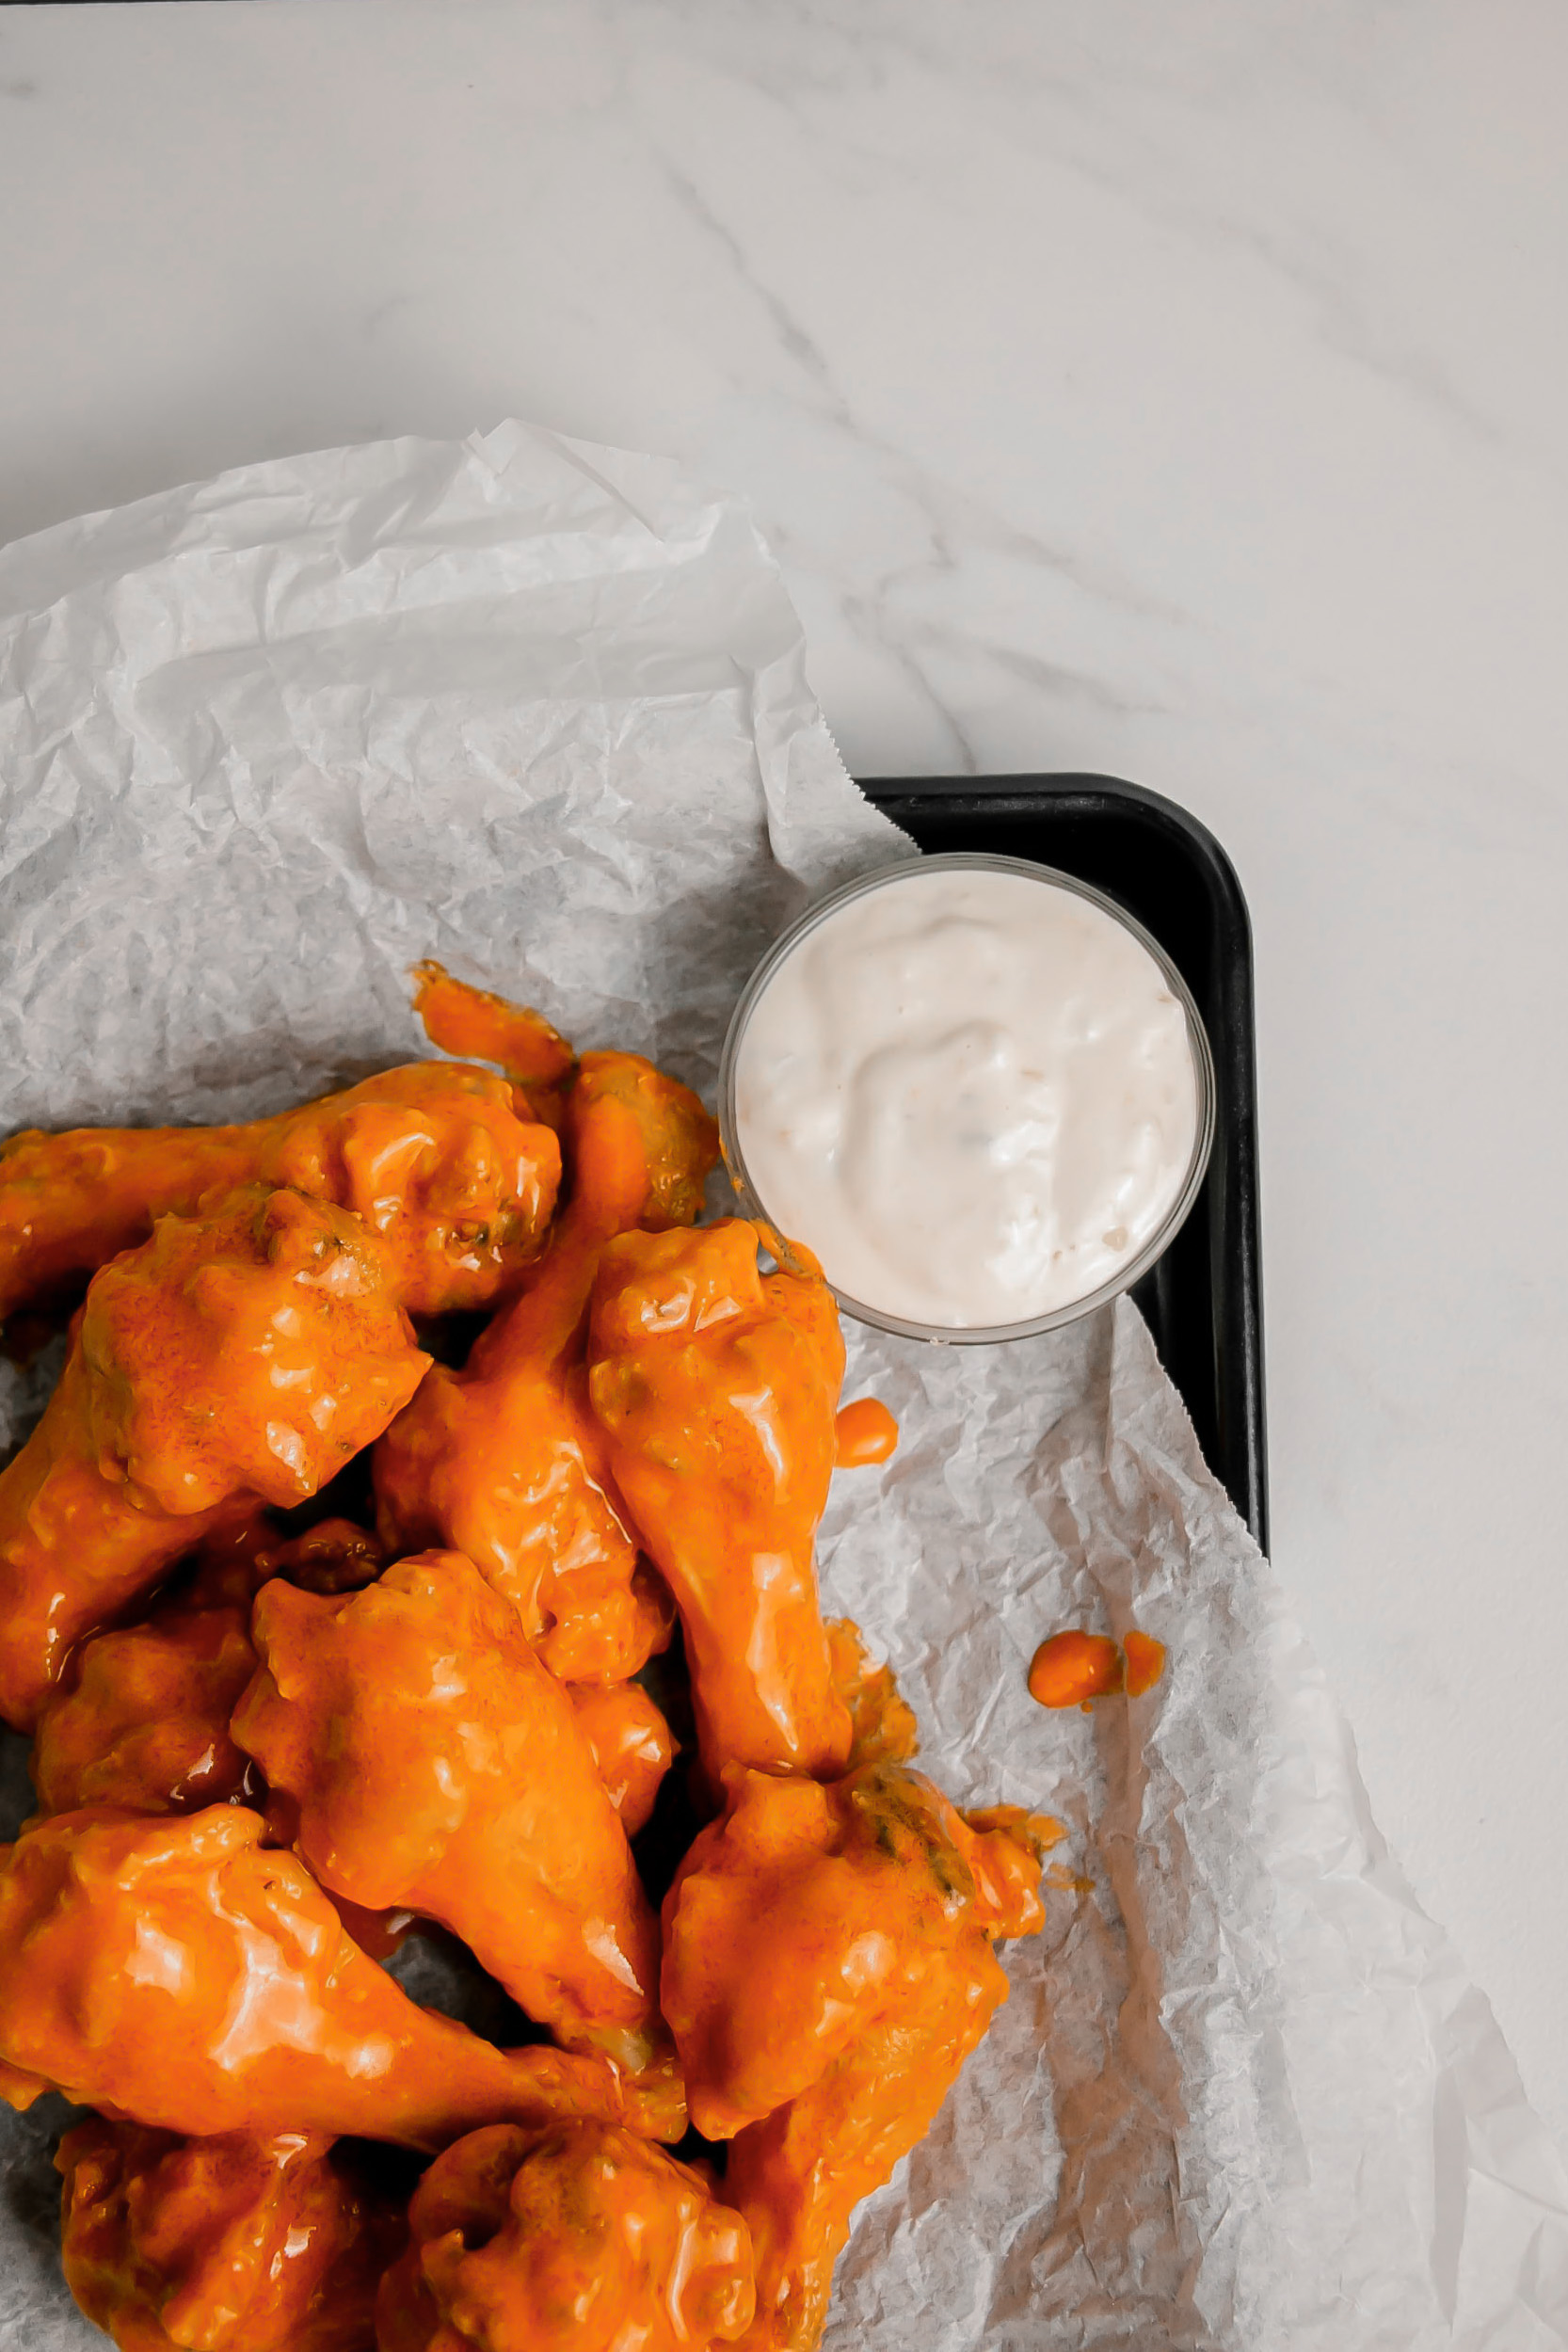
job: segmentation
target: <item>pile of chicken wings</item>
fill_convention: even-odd
[[[839,1412],[845,1356],[833,1298],[808,1261],[738,1218],[699,1224],[716,1132],[696,1096],[635,1054],[572,1051],[539,1016],[453,981],[421,967],[420,1014],[442,1053],[267,1120],[232,1128],[24,1133],[0,1152],[0,1315],[26,1317],[81,1293],[62,1377],[35,1432],[0,1476],[0,1715],[31,1738],[36,1814],[0,1856],[0,2093],[20,2108],[49,2088],[95,2112],[61,2139],[64,2272],[82,2310],[127,2352],[492,2352],[814,2347],[853,2207],[920,2136],[1006,1990],[993,1943],[1040,1926],[1040,1856],[1052,1826],[1011,1808],[963,1816],[910,1764],[914,1720],[849,1624],[821,1618],[813,1543],[836,1464],[880,1458],[895,1432],[867,1401]],[[533,2024],[509,2049],[412,2000],[383,1962],[422,1924],[460,1942]],[[672,1642],[690,1683],[680,1741],[648,1688],[672,1689]]]

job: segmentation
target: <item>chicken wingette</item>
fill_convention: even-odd
[[[746,2344],[758,2352],[811,2352],[822,2330],[833,2270],[854,2207],[921,2136],[1007,1989],[992,1943],[1040,1927],[1039,1858],[1056,1826],[1011,1808],[963,1817],[921,1773],[882,1762],[826,1784],[731,1768],[725,1815],[698,1834],[665,1899],[663,2003],[685,2068],[692,2119],[709,2136],[731,2139],[723,2195],[746,2217],[756,2251],[759,2308]]]
[[[571,2046],[602,2050],[631,2070],[646,2070],[668,2045],[657,2010],[658,1929],[633,1866],[627,1839],[568,1694],[535,1655],[514,1613],[459,1553],[429,1552],[398,1562],[358,1594],[320,1598],[275,1578],[256,1597],[252,1630],[261,1667],[233,1714],[233,1737],[258,1763],[275,1798],[290,1800],[298,1853],[324,1885],[367,1910],[404,1907],[438,1920],[457,1934],[528,2013]]]

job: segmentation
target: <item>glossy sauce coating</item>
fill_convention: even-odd
[[[571,1684],[567,1688],[603,1784],[629,1837],[636,1835],[651,1816],[661,1784],[673,1761],[674,1744],[669,1726],[660,1708],[639,1683],[632,1681],[611,1685]]]
[[[924,2135],[1006,1992],[1006,1981],[992,1954],[973,1935],[957,1941],[940,1970],[930,1972],[918,2004],[880,2015],[808,2088],[732,2141],[723,2194],[746,2218],[752,2232],[758,2294],[757,2319],[743,2342],[748,2352],[815,2352],[825,2322],[834,2267],[858,2200],[889,2178],[897,2163]]]
[[[374,2298],[381,2274],[401,2251],[407,2236],[406,2217],[321,2136],[295,2132],[270,2140],[236,2133],[200,2140],[92,2118],[65,2134],[55,2160],[63,2179],[61,2264],[81,2311],[127,2352],[374,2352]]]
[[[742,2340],[746,2352],[816,2352],[826,2318],[834,2266],[847,2240],[855,2205],[890,2177],[898,2162],[924,2136],[966,2060],[983,2038],[1007,1987],[994,1956],[971,1943],[955,1951],[909,2017],[891,2012],[874,2022],[801,2093],[731,2142],[723,2195],[746,2219],[752,2237],[757,2287],[756,2321]]]
[[[240,1798],[248,1762],[229,1736],[230,1715],[255,1670],[248,1608],[170,1607],[156,1611],[147,1624],[92,1637],[78,1648],[68,1682],[50,1696],[40,1719],[30,1767],[40,1816],[103,1803],[136,1812],[185,1812]]]
[[[285,1539],[269,1512],[250,1512],[215,1527],[198,1550],[195,1572],[158,1593],[141,1623],[89,1637],[75,1648],[62,1683],[46,1699],[38,1725],[30,1766],[40,1816],[98,1804],[139,1812],[191,1811],[216,1802],[240,1800],[255,1781],[254,1768],[230,1736],[230,1717],[257,1667],[249,1628],[254,1593],[270,1576],[280,1576],[311,1592],[352,1591],[373,1580],[383,1562],[375,1536],[349,1521],[328,1517],[298,1536]],[[350,1927],[362,1947],[387,1945],[388,1929],[362,1912]]]
[[[91,1810],[57,1816],[24,1832],[0,1864],[0,2055],[12,2104],[51,2086],[108,2115],[185,2134],[318,2132],[437,2149],[484,2121],[581,2113],[669,2130],[664,2103],[655,2111],[605,2062],[540,2046],[504,2052],[415,2003],[347,1937],[331,1904],[293,1855],[264,1848],[261,1818],[230,1805],[185,1817],[137,1817]]]
[[[826,1622],[831,1673],[835,1688],[851,1718],[852,1742],[846,1766],[851,1771],[872,1763],[904,1761],[913,1756],[920,1743],[916,1716],[899,1693],[890,1667],[872,1656],[856,1624],[848,1618]]]
[[[463,1551],[512,1605],[546,1663],[565,1680],[624,1681],[668,1640],[672,1620],[667,1596],[644,1569],[611,1487],[604,1440],[587,1405],[582,1355],[589,1295],[601,1251],[611,1237],[640,1224],[662,1226],[694,1218],[717,1151],[715,1129],[694,1095],[635,1055],[584,1055],[567,1100],[562,1129],[572,1192],[546,1252],[519,1300],[489,1324],[461,1372],[437,1369],[376,1450],[376,1478],[381,1533],[395,1547],[439,1543]]]
[[[56,1134],[25,1131],[0,1147],[0,1319],[144,1241],[159,1216],[194,1214],[201,1198],[249,1184],[293,1188],[363,1216],[390,1252],[402,1302],[416,1313],[483,1304],[495,1298],[536,1249],[553,1207],[560,1166],[555,1137],[494,1073],[430,1061],[378,1074],[351,1089],[258,1122],[218,1128],[83,1129]]]
[[[1162,1642],[1133,1628],[1119,1646],[1112,1639],[1074,1629],[1050,1637],[1036,1652],[1029,1672],[1030,1694],[1048,1708],[1088,1707],[1095,1699],[1125,1692],[1129,1697],[1141,1697],[1156,1685],[1163,1673],[1167,1655]]]
[[[726,1816],[699,1835],[666,1900],[664,2004],[689,2072],[693,2114],[712,2129],[735,2129],[722,2194],[744,2215],[753,2237],[758,2293],[756,2322],[743,2341],[756,2352],[810,2352],[822,2334],[835,2261],[847,2236],[852,2209],[921,2136],[1007,1989],[991,1942],[1040,1926],[1039,1855],[1057,1827],[1006,1808],[965,1821],[922,1775],[888,1764],[825,1785],[733,1773]]]
[[[710,2137],[730,2137],[806,2090],[880,2017],[894,2011],[907,2024],[963,1948],[978,1962],[995,1935],[1032,1932],[1044,1919],[1038,1893],[1040,1842],[1020,1816],[991,1819],[977,1834],[924,1775],[891,1763],[871,1766],[829,1784],[732,1769],[728,1778],[726,1814],[697,1835],[665,1900],[662,2002],[683,2061],[693,2120]]]
[[[243,1192],[196,1219],[163,1218],[150,1240],[100,1271],[90,1286],[61,1381],[32,1437],[0,1477],[0,1714],[29,1730],[72,1644],[150,1588],[172,1560],[218,1526],[237,1497],[287,1504],[304,1499],[381,1431],[412,1394],[430,1360],[415,1347],[407,1316],[391,1293],[377,1245],[358,1218],[293,1192]]]
[[[19,1731],[32,1731],[79,1638],[120,1613],[194,1544],[220,1514],[173,1514],[138,1507],[123,1481],[103,1471],[89,1414],[91,1376],[82,1356],[78,1334],[42,1417],[23,1448],[0,1474],[0,1717]]]
[[[397,1563],[360,1593],[321,1598],[275,1580],[257,1595],[252,1624],[261,1670],[233,1715],[233,1736],[296,1808],[296,1848],[322,1883],[369,1910],[404,1906],[450,1927],[527,2012],[573,2046],[600,2048],[631,2069],[646,2069],[666,2044],[657,2013],[658,1930],[636,1875],[626,1838],[568,1693],[535,1656],[512,1611],[460,1554],[431,1552]]]
[[[248,1190],[193,1219],[161,1218],[149,1242],[105,1266],[91,1283],[82,1316],[79,1343],[90,1376],[87,1410],[102,1469],[124,1479],[134,1500],[170,1513],[202,1512],[243,1493],[284,1508],[306,1499],[388,1424],[429,1368],[395,1294],[384,1251],[360,1219],[296,1192]]]
[[[742,2338],[752,2317],[755,2298],[748,2232],[743,2218],[716,2200],[695,2171],[615,2127],[585,2122],[536,2130],[504,2126],[479,2131],[452,2147],[430,2167],[409,2204],[411,2246],[383,2283],[378,2308],[378,2352],[697,2352]]]
[[[703,1764],[714,1786],[730,1762],[817,1774],[841,1769],[851,1744],[850,1718],[836,1691],[816,1589],[813,1546],[835,1460],[835,1417],[845,1356],[833,1298],[817,1275],[759,1272],[757,1228],[734,1218],[693,1233],[625,1234],[605,1247],[595,1287],[589,1338],[589,1399],[608,1442],[610,1470],[639,1533],[673,1592],[683,1624]]]

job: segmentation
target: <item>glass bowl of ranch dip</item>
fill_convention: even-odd
[[[1134,1284],[1175,1237],[1200,1189],[1214,1133],[1213,1058],[1193,999],[1169,955],[1107,895],[1059,871],[1003,856],[956,854],[909,858],[869,873],[816,903],[778,939],[753,974],[730,1023],[721,1067],[719,1113],[727,1166],[745,1213],[818,1258],[842,1309],[856,1320],[927,1341],[983,1342],[1030,1336],[1076,1320]]]

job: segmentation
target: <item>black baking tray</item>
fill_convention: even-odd
[[[1176,1240],[1132,1292],[1190,1413],[1204,1454],[1263,1550],[1269,1544],[1253,971],[1250,920],[1231,860],[1209,831],[1179,805],[1133,783],[1098,775],[1046,774],[994,776],[859,779],[865,793],[927,852],[984,851],[1032,859],[1092,883],[1133,914],[1169,952],[1193,993],[1211,1044],[1217,1080],[1217,1128],[1208,1172],[1192,1209]]]

